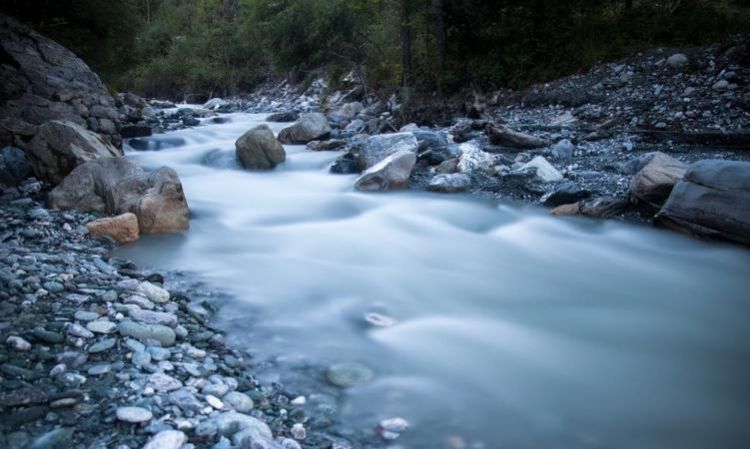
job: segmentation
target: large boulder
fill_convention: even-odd
[[[656,217],[657,224],[698,236],[724,239],[750,245],[750,162],[714,160],[703,160],[690,165],[682,180],[675,185],[668,199]]]
[[[0,117],[11,118],[13,123],[5,120],[0,126],[0,144],[12,143],[22,147],[28,136],[16,131],[31,126],[37,126],[51,120],[71,121],[94,132],[104,135],[105,139],[119,147],[121,140],[119,134],[119,115],[113,99],[98,76],[80,59],[62,46],[14,20],[0,13],[0,80]]]
[[[370,137],[363,143],[359,152],[358,163],[361,170],[369,169],[391,155],[400,152],[408,152],[417,153],[419,146],[418,139],[411,133],[395,133],[393,134],[383,134]]]
[[[329,137],[331,130],[325,115],[318,113],[309,113],[301,116],[299,120],[291,126],[283,129],[279,134],[278,139],[285,144],[306,144],[311,141],[316,140],[323,140]]]
[[[63,209],[75,209],[86,212],[95,212],[116,215],[132,212],[138,217],[138,226],[141,233],[149,234],[180,231],[189,228],[189,209],[179,178],[173,169],[166,167],[147,173],[136,163],[127,157],[97,159],[80,165],[54,189],[48,195],[49,207]]]
[[[73,122],[61,121],[49,121],[38,128],[38,132],[26,147],[26,152],[37,178],[56,184],[60,182],[77,166],[88,161],[104,157],[113,157],[120,156],[121,152],[98,135]]]
[[[15,186],[33,175],[32,168],[24,151],[18,148],[11,146],[6,146],[0,150],[0,184],[7,186]]]
[[[267,125],[263,124],[248,131],[239,138],[235,143],[237,159],[244,168],[251,169],[268,170],[285,161],[286,157],[285,151],[281,143],[275,138],[273,133]]]
[[[328,112],[327,116],[329,120],[334,123],[347,123],[354,119],[365,107],[359,102],[351,102],[345,104],[338,109]]]
[[[408,185],[411,173],[416,163],[416,153],[408,151],[400,151],[400,152],[390,155],[380,162],[362,173],[355,183],[355,189],[362,191],[382,191],[406,188]]]
[[[519,132],[512,130],[504,124],[491,124],[486,127],[486,132],[492,144],[513,149],[528,149],[543,148],[550,145],[549,141],[532,135]]]
[[[645,166],[631,179],[630,188],[631,195],[638,200],[651,204],[661,204],[670,194],[675,184],[684,177],[688,165],[661,152],[657,152]]]

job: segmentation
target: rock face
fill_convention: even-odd
[[[750,162],[745,162],[714,160],[704,160],[692,164],[685,174],[684,178],[675,185],[666,203],[656,217],[656,223],[660,225],[703,237],[719,238],[750,245]]]
[[[486,131],[490,141],[493,144],[508,148],[521,149],[530,149],[541,148],[549,146],[550,142],[544,139],[538,138],[532,135],[514,131],[502,124],[488,125]]]
[[[363,191],[382,191],[405,188],[408,186],[410,175],[416,163],[416,154],[409,151],[401,151],[387,157],[379,163],[365,171],[355,182],[355,189]]]
[[[27,156],[37,177],[53,184],[58,184],[77,166],[88,161],[104,157],[113,157],[120,156],[120,151],[98,135],[73,122],[59,121],[49,121],[38,128],[38,132],[26,147]]]
[[[248,131],[239,138],[235,143],[237,159],[243,167],[249,169],[268,170],[285,161],[286,157],[285,151],[281,143],[275,138],[273,133],[267,125],[263,124],[256,127]]]
[[[325,116],[320,113],[309,113],[301,116],[301,118],[293,125],[284,129],[280,132],[278,137],[279,141],[285,144],[306,144],[311,141],[316,140],[324,140],[330,135],[331,129]]]
[[[95,238],[104,237],[109,237],[117,242],[124,243],[135,242],[139,237],[139,232],[138,219],[136,215],[132,213],[127,213],[112,217],[106,217],[92,221],[86,224],[86,228],[88,229],[91,236]]]
[[[100,158],[83,164],[78,167],[54,189],[49,193],[48,200],[50,207],[64,209],[76,209],[81,211],[114,214],[134,213],[138,218],[140,233],[148,234],[180,231],[189,228],[189,211],[179,178],[174,170],[164,167],[147,174],[142,168],[128,158]]]
[[[418,151],[419,145],[418,141],[412,133],[395,133],[372,136],[363,144],[358,157],[358,164],[361,170],[365,170],[374,166],[389,156],[396,153],[405,151],[415,153]]]
[[[659,152],[652,157],[649,163],[632,178],[630,185],[630,191],[632,196],[641,201],[652,204],[661,204],[670,194],[675,184],[684,176],[687,169],[687,165],[663,153]]]
[[[0,117],[9,118],[0,124],[0,144],[14,143],[21,148],[33,128],[50,120],[63,120],[73,122],[94,132],[99,133],[116,146],[120,144],[118,113],[114,105],[114,101],[97,75],[81,60],[62,46],[8,17],[0,14],[0,80]],[[18,132],[25,129],[30,131]]]

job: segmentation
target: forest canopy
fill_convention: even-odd
[[[222,96],[242,93],[268,79],[287,78],[299,82],[325,75],[334,86],[351,69],[372,89],[408,88],[425,93],[447,93],[470,87],[483,89],[518,87],[580,71],[598,63],[650,46],[693,46],[719,41],[736,32],[747,32],[749,0],[524,0],[99,0],[5,0],[0,9],[66,45],[99,72],[110,87],[151,96],[177,97],[191,92]]]

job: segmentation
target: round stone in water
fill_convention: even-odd
[[[373,380],[374,374],[372,370],[363,364],[356,362],[346,362],[332,365],[328,370],[326,374],[327,379],[334,385],[344,388],[367,384]]]

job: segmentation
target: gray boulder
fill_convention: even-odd
[[[239,138],[235,143],[237,159],[244,168],[251,169],[268,170],[285,161],[286,157],[285,151],[281,143],[275,138],[273,133],[267,125],[263,124],[248,131]]]
[[[453,173],[451,174],[439,174],[433,177],[430,181],[427,188],[429,191],[441,193],[454,193],[465,192],[471,184],[471,179],[468,175],[460,173]]]
[[[280,132],[278,137],[279,141],[285,144],[305,144],[314,140],[324,140],[329,137],[331,130],[325,115],[318,113],[309,113],[301,116],[299,120],[291,126],[284,129]]]
[[[419,144],[417,138],[411,133],[396,133],[392,134],[385,134],[373,136],[368,138],[361,147],[358,158],[358,163],[361,169],[365,170],[377,164],[389,156],[396,153],[405,151],[415,153],[419,150]]]
[[[6,146],[0,150],[0,184],[7,186],[15,186],[29,177],[33,176],[33,171],[24,151],[18,148],[11,146]]]
[[[347,123],[354,119],[365,107],[359,102],[351,102],[345,104],[338,109],[330,112],[327,115],[329,120],[330,120],[334,123]]]
[[[49,121],[38,128],[38,132],[26,147],[27,155],[37,178],[56,184],[62,181],[74,168],[83,163],[103,157],[114,157],[122,155],[120,151],[98,135],[73,122],[59,121]]]
[[[684,176],[687,169],[686,164],[658,151],[645,166],[631,179],[630,188],[631,195],[635,198],[646,203],[653,204],[660,204],[669,196],[672,189],[677,182]]]
[[[703,160],[690,165],[683,179],[675,185],[667,201],[657,215],[655,221],[659,225],[702,237],[719,238],[744,244],[750,246],[750,162],[714,160]]]
[[[29,136],[16,132],[52,120],[71,121],[94,132],[101,133],[108,141],[119,147],[121,140],[119,134],[119,115],[112,98],[98,76],[80,59],[62,46],[14,20],[0,13],[0,51],[3,55],[0,70],[0,116],[12,119],[0,124],[0,144],[14,144],[23,147],[23,141]]]
[[[180,231],[189,228],[189,209],[179,178],[173,169],[166,167],[147,173],[136,163],[126,157],[99,159],[82,164],[78,167],[54,189],[48,195],[49,207],[63,209],[75,209],[86,212],[96,212],[117,215],[131,212],[137,215],[140,233],[149,234]]]
[[[355,189],[362,191],[382,191],[406,188],[408,185],[410,176],[416,163],[416,153],[409,151],[400,151],[385,158],[385,159],[365,171],[355,182]]]

